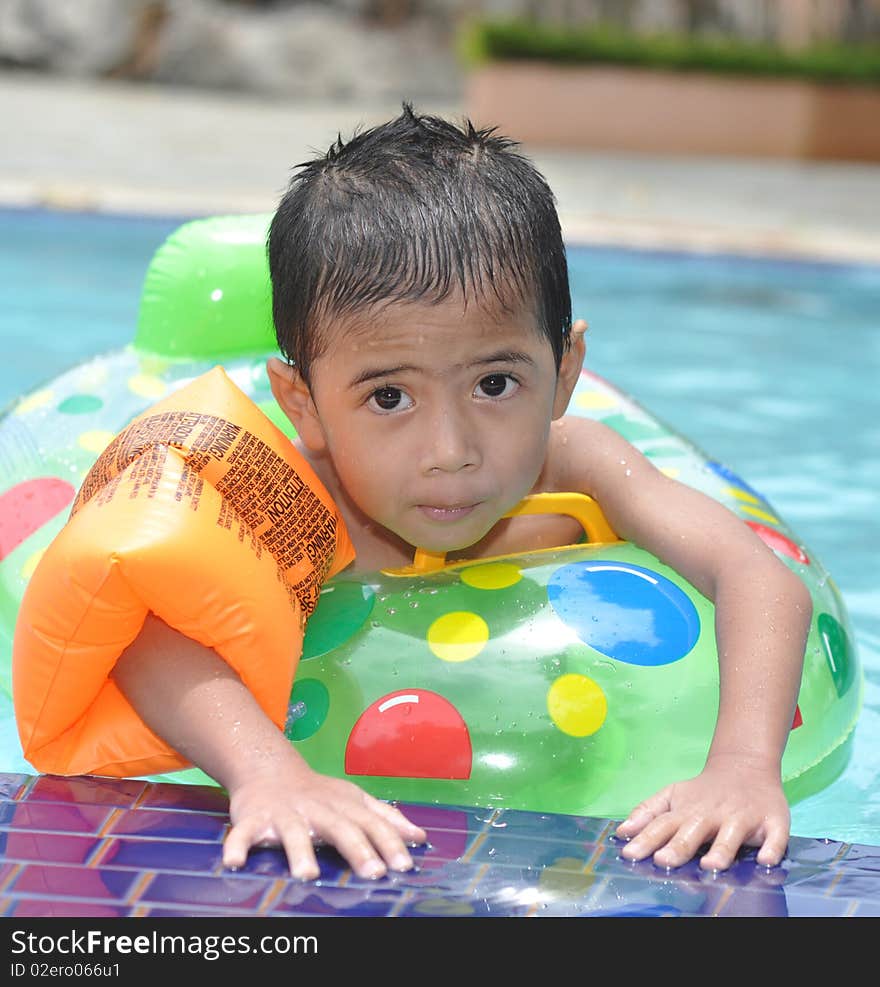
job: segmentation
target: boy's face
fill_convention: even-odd
[[[582,344],[571,348],[557,376],[551,347],[528,308],[510,312],[472,302],[465,306],[459,296],[434,304],[426,302],[395,303],[340,320],[329,328],[330,338],[325,353],[312,364],[310,394],[300,380],[301,401],[284,404],[302,440],[312,452],[329,455],[341,485],[361,511],[411,545],[436,552],[462,549],[481,539],[503,515],[532,490],[544,465],[550,422],[564,413],[583,358]]]

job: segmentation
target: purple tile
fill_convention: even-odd
[[[139,903],[150,904],[190,906],[203,906],[228,909],[237,913],[252,912],[257,910],[268,890],[273,884],[273,880],[231,876],[212,877],[166,873],[156,875],[140,893]]]
[[[74,867],[54,865],[32,864],[24,867],[8,890],[14,897],[27,897],[40,896],[73,898],[85,900],[96,899],[106,899],[119,902],[126,897],[132,886],[140,877],[138,873],[100,868]]]
[[[132,809],[119,816],[113,823],[108,832],[114,835],[136,835],[146,837],[187,841],[219,841],[223,837],[226,826],[226,818],[206,813],[185,812],[157,809]]]
[[[847,898],[862,901],[880,901],[880,882],[876,873],[858,870],[850,872],[839,869],[836,872],[837,879],[829,887],[826,893],[835,898]]]
[[[875,872],[880,876],[880,846],[870,846],[859,844],[853,844],[848,846],[839,858],[839,862],[849,870],[854,868],[860,871]]]
[[[101,860],[102,866],[140,870],[205,872],[212,873],[222,865],[222,846],[217,843],[115,838],[110,840]]]
[[[12,799],[16,798],[23,787],[31,780],[31,776],[14,773],[0,773],[0,798],[5,798]]]
[[[452,830],[466,833],[481,831],[494,811],[490,809],[482,809],[399,803],[398,807],[411,822],[425,829]]]
[[[344,881],[339,882],[340,886],[409,890],[440,892],[468,893],[468,889],[486,869],[486,864],[462,863],[458,861],[443,861],[437,863],[434,868],[417,867],[408,871],[398,872],[391,871],[378,881],[359,878],[349,871],[344,872]],[[329,881],[325,880],[322,873],[321,885],[330,885]]]
[[[795,918],[803,917],[812,918],[831,918],[842,917],[851,912],[854,904],[846,900],[807,893],[799,888],[792,891],[787,888],[785,894],[787,913],[788,917]]]
[[[292,882],[284,893],[273,905],[269,914],[273,915],[286,914],[334,915],[384,917],[400,906],[404,893],[393,889],[342,887],[326,887]]]
[[[497,838],[493,831],[468,854],[468,859],[478,863],[488,863],[493,866],[510,865],[525,867],[555,867],[568,870],[583,871],[596,849],[592,845],[579,846],[573,842],[559,845],[549,841],[503,836]]]
[[[786,854],[786,862],[801,864],[828,864],[834,861],[844,848],[844,844],[835,841],[820,839],[811,839],[791,837]]]
[[[146,787],[147,782],[88,776],[65,777],[52,775],[43,775],[38,777],[33,786],[27,794],[27,799],[60,802],[107,804],[120,807],[133,806]]]
[[[590,843],[594,844],[604,841],[608,833],[613,831],[613,824],[607,820],[573,816],[544,814],[514,810],[503,810],[487,825],[492,834],[509,834],[513,836],[547,840],[557,842]]]
[[[863,918],[880,918],[880,902],[876,901],[872,902],[860,902],[851,913],[854,917]]]
[[[0,854],[5,859],[11,861],[35,861],[56,863],[83,864],[95,851],[102,841],[90,836],[70,835],[6,830],[0,832]]]
[[[178,908],[144,906],[139,904],[136,909],[138,917],[181,919],[182,918],[210,918],[215,919],[225,913],[221,910],[213,910],[209,909],[201,910],[189,908]]]
[[[244,866],[235,874],[268,876],[278,878],[286,878],[290,877],[289,867],[285,853],[280,847],[258,847],[251,850]],[[316,848],[316,855],[323,878],[331,874],[337,875],[343,873],[347,868],[345,862],[333,851]]]
[[[752,917],[763,917],[767,918],[780,917],[788,917],[788,903],[783,888],[757,888],[738,888],[721,903],[718,915],[723,918]]]
[[[14,903],[12,910],[7,914],[18,918],[33,917],[73,917],[96,918],[121,918],[128,917],[132,911],[127,906],[71,901],[54,901],[42,899],[26,899]]]
[[[194,786],[170,783],[154,783],[149,785],[139,804],[139,808],[159,808],[218,813],[225,815],[228,811],[228,796],[222,788],[210,786]]]
[[[503,901],[489,901],[484,899],[425,895],[404,903],[397,915],[401,917],[414,918],[464,918],[487,917],[510,917],[525,916],[532,906]]]
[[[64,832],[97,833],[114,810],[112,806],[102,805],[77,805],[61,803],[20,801],[22,802],[0,802],[0,827],[8,829],[37,830]]]
[[[476,833],[456,830],[442,830],[427,828],[429,843],[410,848],[410,853],[417,866],[430,868],[438,866],[439,862],[464,858],[470,845],[478,838]]]

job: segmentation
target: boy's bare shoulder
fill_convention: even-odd
[[[636,471],[649,466],[644,458],[629,442],[608,426],[593,419],[567,415],[552,423],[542,478],[542,489],[549,491],[563,491],[578,490],[595,496],[609,470],[618,474],[620,465]]]

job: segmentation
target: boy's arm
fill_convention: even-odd
[[[654,860],[662,866],[680,866],[706,844],[712,844],[699,863],[706,869],[726,869],[743,844],[759,846],[758,861],[769,866],[780,862],[787,844],[791,816],[781,785],[781,759],[793,719],[813,605],[806,587],[738,517],[708,496],[666,477],[619,435],[599,423],[571,417],[560,422],[553,442],[565,456],[557,455],[557,483],[593,495],[620,536],[642,546],[678,572],[715,604],[715,626],[720,675],[718,720],[705,766],[696,778],[670,785],[634,809],[617,834],[631,840],[622,855],[637,860],[654,853]]]
[[[316,838],[334,845],[361,877],[381,877],[388,867],[403,871],[413,866],[405,843],[423,843],[426,838],[424,831],[410,823],[397,809],[369,795],[352,783],[314,773],[263,711],[236,673],[212,650],[180,634],[150,614],[140,634],[119,659],[113,673],[114,680],[148,726],[166,742],[224,786],[229,794],[232,827],[225,840],[223,858],[225,866],[242,866],[252,845],[270,843],[283,845],[293,876],[308,879],[319,876],[312,840]]]

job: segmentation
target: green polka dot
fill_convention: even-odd
[[[82,394],[76,394],[68,397],[61,401],[57,407],[58,411],[64,414],[81,414],[90,413],[98,410],[103,407],[103,400],[94,395]]]
[[[292,690],[285,728],[285,734],[290,740],[297,741],[303,740],[315,734],[326,719],[330,704],[329,691],[323,683],[315,679],[296,679]]]
[[[324,586],[316,609],[308,621],[303,646],[302,659],[314,658],[325,654],[337,648],[356,634],[367,621],[373,609],[374,593],[370,587],[354,582],[331,582]]]
[[[671,445],[660,445],[652,448],[644,449],[643,454],[649,458],[672,457],[685,455],[685,451],[682,447]]]
[[[845,630],[839,622],[829,614],[821,613],[817,621],[819,633],[837,694],[841,698],[854,682],[854,666],[851,642]]]
[[[618,414],[604,417],[601,422],[619,433],[623,437],[630,441],[653,439],[668,435],[668,430],[664,429],[653,422],[635,420],[623,414]]]

